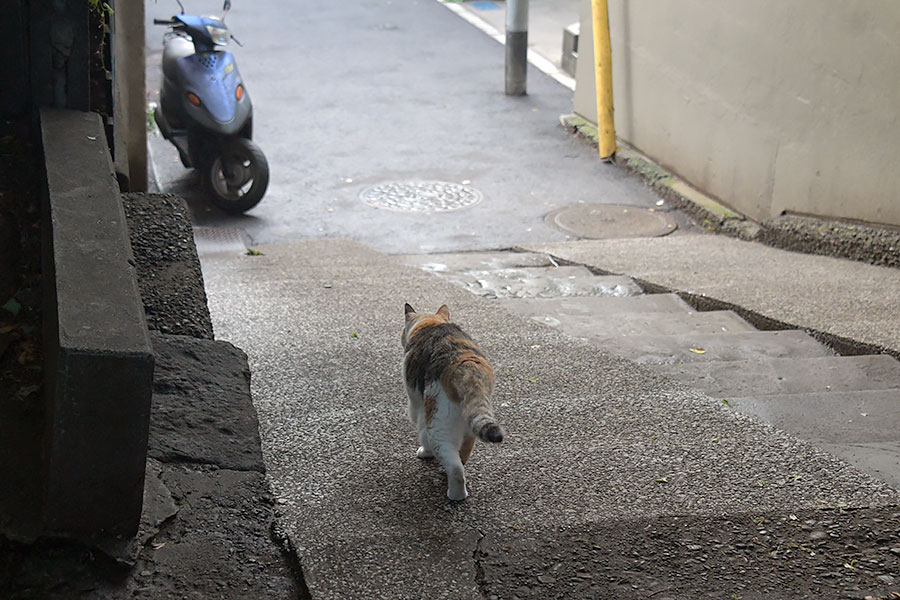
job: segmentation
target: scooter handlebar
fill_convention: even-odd
[[[171,25],[175,23],[175,19],[164,20],[158,19],[154,19],[153,21],[155,25]]]

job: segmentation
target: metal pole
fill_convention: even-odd
[[[528,0],[506,0],[506,45],[505,68],[505,95],[526,95],[527,58],[528,40]]]

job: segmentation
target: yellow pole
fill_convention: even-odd
[[[609,29],[608,6],[607,0],[592,0],[593,36],[598,122],[598,147],[601,158],[610,159],[616,151],[616,141],[613,112],[611,49]]]

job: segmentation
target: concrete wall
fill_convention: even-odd
[[[115,167],[125,191],[146,191],[148,183],[147,162],[147,117],[146,113],[144,5],[143,0],[125,0],[111,3],[114,11],[110,19],[112,26],[113,67],[114,141],[113,146]]]
[[[900,37],[900,4],[894,0],[841,1],[837,0],[679,0],[609,0],[613,61],[616,135],[697,187],[753,219],[763,220],[785,211],[854,219],[900,226]],[[596,118],[589,0],[582,2],[575,112],[596,123]]]

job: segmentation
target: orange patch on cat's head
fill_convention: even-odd
[[[404,308],[405,312],[405,327],[401,338],[403,346],[406,346],[409,340],[414,334],[417,329],[431,325],[437,325],[449,322],[450,318],[449,310],[446,305],[442,305],[435,314],[418,314],[410,304],[406,303]]]

